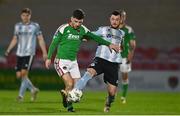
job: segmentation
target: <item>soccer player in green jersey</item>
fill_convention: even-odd
[[[83,25],[82,25],[84,17],[84,12],[80,9],[74,11],[71,18],[69,23],[61,25],[57,30],[54,36],[51,44],[48,51],[48,59],[47,59],[45,64],[48,69],[51,63],[51,59],[52,55],[55,50],[56,47],[58,46],[57,54],[55,59],[54,64],[56,70],[59,76],[62,77],[63,80],[65,84],[65,91],[62,92],[66,93],[72,90],[73,87],[75,82],[81,77],[80,74],[79,68],[77,62],[77,53],[79,50],[80,45],[82,41],[84,38],[91,39],[101,44],[109,46],[110,49],[113,49],[118,52],[120,49],[120,47],[118,45],[112,44],[111,43],[92,33]],[[69,101],[67,101],[66,97],[63,97],[63,106],[66,107],[69,112],[73,112],[74,111],[72,105],[73,104]]]
[[[126,97],[128,89],[129,80],[128,78],[128,74],[131,70],[131,64],[134,54],[135,49],[136,47],[136,43],[135,39],[136,37],[132,28],[125,23],[126,19],[126,12],[124,10],[120,10],[121,18],[121,23],[119,27],[121,27],[119,28],[125,32],[125,35],[123,43],[123,51],[121,53],[122,59],[123,57],[122,62],[122,64],[120,66],[120,70],[122,73],[122,93],[121,100],[124,105],[126,102]]]

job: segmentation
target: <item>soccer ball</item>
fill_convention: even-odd
[[[69,92],[68,95],[67,100],[73,102],[79,102],[83,94],[81,90],[75,88]]]

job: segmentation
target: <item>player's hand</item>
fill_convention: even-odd
[[[10,51],[6,51],[4,55],[7,56],[9,55]]]
[[[109,48],[112,50],[116,50],[114,51],[119,52],[121,49],[119,45],[111,44],[110,43]]]
[[[51,59],[46,59],[45,64],[45,66],[48,70],[51,64]]]

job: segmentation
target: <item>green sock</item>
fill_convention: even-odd
[[[67,107],[68,111],[69,109],[73,109],[73,107],[72,102],[67,102]]]
[[[128,89],[128,84],[123,84],[122,87],[122,97],[126,97]]]
[[[108,96],[108,99],[110,100],[108,100],[110,104],[113,102],[114,102],[115,96]]]
[[[106,105],[111,106],[111,103],[114,102],[115,96],[111,96],[109,95],[106,100]]]

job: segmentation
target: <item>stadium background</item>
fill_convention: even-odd
[[[4,53],[12,37],[13,33],[14,24],[20,21],[19,13],[22,8],[27,7],[31,8],[33,13],[32,16],[32,21],[37,21],[40,25],[48,47],[51,41],[53,34],[60,25],[68,21],[71,14],[74,9],[81,8],[85,11],[86,15],[84,23],[90,30],[95,30],[100,26],[108,25],[109,23],[108,16],[111,11],[117,9],[123,9],[128,13],[127,22],[130,26],[132,26],[137,37],[137,48],[135,52],[135,56],[133,62],[133,70],[130,74],[130,84],[128,98],[128,104],[124,106],[119,105],[120,97],[116,97],[118,102],[114,103],[111,114],[180,114],[179,104],[180,104],[179,98],[180,86],[179,82],[180,80],[180,41],[179,37],[180,27],[179,29],[180,21],[180,1],[178,0],[75,0],[77,1],[69,0],[0,0],[0,114],[28,114],[49,114],[66,114],[65,110],[59,112],[59,108],[63,109],[61,105],[59,105],[59,96],[57,92],[63,85],[62,80],[57,75],[52,65],[51,70],[46,70],[43,63],[40,49],[37,47],[37,53],[35,57],[30,77],[34,84],[38,86],[41,90],[38,101],[32,105],[26,98],[24,104],[17,104],[14,100],[17,95],[20,81],[15,78],[15,73],[14,68],[16,59],[15,54],[15,48],[8,58],[5,58]],[[85,97],[80,104],[77,104],[77,111],[79,107],[79,114],[102,114],[102,108],[104,104],[105,86],[101,78],[96,78],[89,82],[86,89],[91,90],[98,90],[98,92],[90,92],[85,93]],[[91,41],[87,43],[82,43],[81,49],[78,56],[78,62],[79,62],[82,74],[94,56],[97,44]]]
[[[90,30],[96,30],[99,26],[108,25],[109,23],[108,17],[110,12],[115,9],[124,9],[128,13],[127,22],[135,31],[137,38],[137,47],[133,63],[133,71],[130,75],[130,90],[140,90],[144,89],[147,90],[180,91],[180,86],[179,82],[180,76],[179,72],[180,68],[180,43],[179,34],[180,30],[179,25],[180,15],[179,13],[180,9],[179,5],[180,1],[176,0],[138,0],[134,1],[126,0],[106,0],[90,1],[78,0],[73,2],[70,0],[65,0],[61,1],[57,0],[50,1],[50,0],[12,0],[0,0],[0,68],[1,72],[0,79],[0,89],[15,89],[16,84],[13,69],[15,65],[15,48],[11,55],[7,58],[3,56],[6,49],[12,37],[14,24],[20,20],[19,11],[25,7],[29,7],[33,10],[32,21],[37,21],[40,25],[48,47],[51,41],[53,35],[57,28],[62,24],[68,22],[70,16],[74,9],[81,8],[85,11],[86,15],[84,23]],[[33,63],[31,79],[36,83],[42,85],[41,89],[54,89],[59,85],[59,80],[52,66],[52,70],[48,72],[45,68],[41,56],[41,52],[38,47],[37,53]],[[82,44],[78,60],[82,72],[92,60],[97,44],[90,41]],[[98,88],[103,90],[104,85],[100,77],[90,82],[87,88],[92,88],[93,86],[100,85]],[[7,83],[12,83],[7,85]]]

